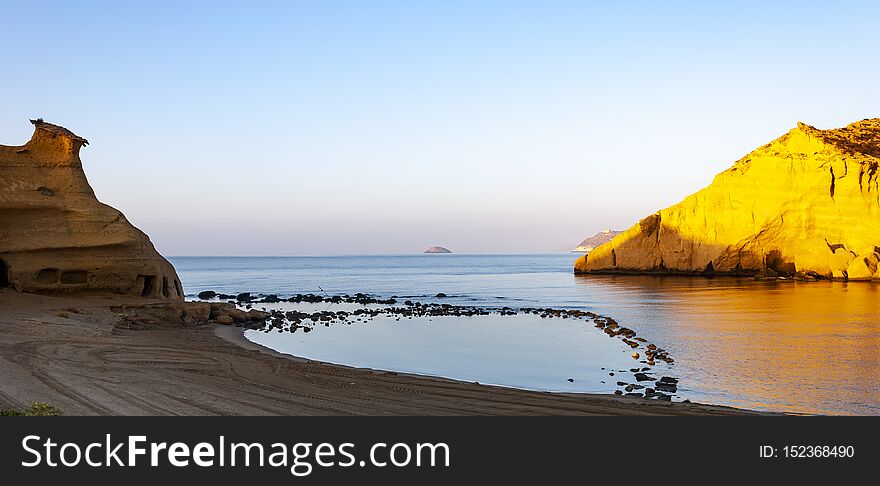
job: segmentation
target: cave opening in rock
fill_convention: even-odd
[[[163,276],[162,283],[162,294],[166,299],[169,298],[168,279],[167,277]]]
[[[58,269],[54,268],[45,268],[38,271],[35,277],[35,282],[39,284],[48,285],[57,284],[59,280],[59,273]]]
[[[141,294],[142,297],[148,297],[153,294],[156,281],[156,276],[152,275],[143,276],[143,288]]]
[[[8,267],[4,259],[0,259],[0,288],[8,287],[9,285]]]
[[[60,274],[60,282],[63,284],[75,284],[79,285],[88,283],[88,272],[81,270],[68,270],[70,271],[65,271]]]
[[[702,275],[707,276],[714,276],[715,272],[713,262],[710,261],[706,266],[703,272],[702,271]]]

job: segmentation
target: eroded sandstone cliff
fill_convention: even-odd
[[[575,273],[682,273],[691,274],[790,275],[805,278],[827,278],[857,280],[879,279],[880,245],[880,118],[862,120],[840,129],[820,130],[802,123],[778,139],[754,151],[714,178],[712,184],[675,205],[648,216],[626,231],[575,262]]]
[[[89,291],[131,294],[178,301],[183,298],[183,289],[173,266],[157,252],[147,236],[129,223],[121,212],[98,201],[85,176],[79,154],[81,147],[89,142],[64,128],[38,120],[32,120],[35,130],[31,140],[23,146],[0,146],[0,272],[0,286],[8,286],[31,292],[67,293]]]

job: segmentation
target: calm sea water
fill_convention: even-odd
[[[574,276],[571,271],[575,254],[490,255],[452,255],[299,257],[171,257],[189,296],[206,289],[229,293],[248,291],[286,295],[306,292],[336,294],[363,292],[381,297],[400,296],[431,302],[439,291],[450,296],[444,302],[472,306],[549,307],[587,310],[610,316],[671,353],[676,360],[669,373],[680,378],[679,398],[753,409],[826,414],[880,414],[880,285],[865,283],[819,282],[755,282],[748,279],[615,276]],[[308,333],[269,335],[248,332],[248,338],[287,353],[349,365],[421,373],[533,389],[559,391],[611,391],[617,378],[606,373],[634,365],[627,347],[585,324],[561,319],[539,320],[501,316],[491,319],[434,318],[431,322],[379,321],[360,326],[337,326]]]

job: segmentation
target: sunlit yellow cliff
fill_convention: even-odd
[[[801,123],[782,137],[754,151],[714,178],[712,184],[675,205],[648,216],[609,242],[575,261],[575,273],[681,273],[692,274],[789,275],[805,278],[827,278],[857,280],[880,280],[880,190],[878,186],[880,159],[880,117],[853,123],[842,129],[822,130]]]

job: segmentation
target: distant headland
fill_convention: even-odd
[[[424,252],[424,253],[429,254],[450,254],[453,252],[448,249],[443,247],[437,246],[429,246]]]
[[[597,247],[612,240],[615,237],[621,233],[621,231],[615,231],[607,229],[583,240],[580,244],[576,246],[573,252],[585,252],[587,253],[592,251]]]

